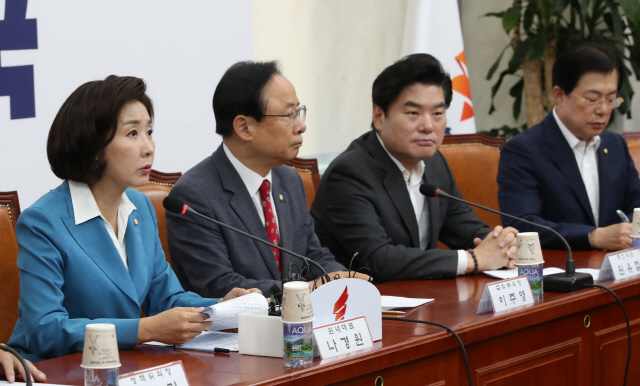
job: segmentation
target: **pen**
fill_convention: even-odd
[[[229,349],[221,348],[216,347],[215,349],[214,347],[214,353],[218,353],[229,354],[230,352],[230,350]]]
[[[628,218],[622,210],[618,209],[616,211],[618,215],[622,221],[628,223],[630,222]]]
[[[403,314],[406,312],[402,311],[385,310],[382,310],[382,313],[385,314]]]

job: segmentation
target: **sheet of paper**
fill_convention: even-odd
[[[214,331],[226,329],[238,328],[238,314],[245,312],[262,309],[268,309],[268,304],[265,298],[262,294],[253,293],[216,304],[206,308],[201,312],[208,314],[209,318],[205,320],[214,322],[207,330]]]
[[[504,280],[517,277],[517,268],[512,269],[503,269],[499,270],[485,271],[484,273],[489,276]],[[555,267],[549,267],[543,269],[543,276],[565,272],[563,269]],[[598,269],[580,268],[575,270],[576,272],[587,273],[591,274],[595,280],[597,278],[599,271]]]
[[[413,308],[433,301],[436,299],[418,298],[412,298],[392,296],[381,296],[381,302],[382,310],[388,310],[398,308]]]
[[[172,346],[174,345],[167,344],[160,342],[154,341],[150,341],[148,342],[142,343],[142,345],[160,346]]]
[[[26,386],[27,384],[22,382],[18,382],[10,383],[7,381],[0,381],[0,385],[22,386]],[[64,385],[60,385],[45,383],[37,383],[35,382],[31,384],[34,385],[53,386],[66,386]]]
[[[202,333],[191,341],[185,344],[176,346],[176,348],[196,350],[207,351],[212,351],[216,348],[221,348],[228,349],[231,351],[239,351],[239,334],[237,333],[218,332],[210,331],[203,331]]]

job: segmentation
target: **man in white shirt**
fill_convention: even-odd
[[[293,86],[279,71],[275,62],[241,62],[230,67],[219,82],[213,97],[213,107],[216,120],[216,132],[222,136],[223,143],[215,152],[183,175],[170,193],[203,214],[316,261],[329,273],[330,278],[351,276],[326,248],[322,248],[314,232],[314,224],[309,214],[304,186],[298,173],[283,164],[297,156],[306,127],[305,123],[306,107],[300,104]],[[173,267],[184,288],[202,295],[226,294],[233,287],[258,288],[266,295],[270,294],[272,285],[281,286],[282,279],[308,280],[311,287],[322,284],[318,279],[322,272],[315,266],[306,264],[298,258],[196,216],[187,216],[167,213],[168,241]],[[356,274],[357,278],[370,279],[368,275]]]
[[[354,266],[368,268],[375,279],[381,281],[438,278],[454,278],[458,275],[513,266],[515,229],[498,227],[493,230],[476,217],[472,209],[465,204],[438,198],[425,198],[419,191],[421,183],[430,183],[453,195],[461,197],[446,161],[438,149],[442,142],[446,127],[446,111],[452,99],[451,79],[434,57],[427,54],[415,54],[406,57],[386,68],[373,83],[372,97],[373,101],[372,130],[352,142],[348,149],[333,161],[323,176],[311,211],[321,243],[329,248],[338,258],[358,253]],[[453,250],[437,249],[439,239]]]
[[[503,211],[555,229],[567,240],[573,249],[596,249],[617,250],[631,247],[631,223],[621,222],[616,210],[621,210],[631,219],[634,207],[640,207],[640,181],[624,139],[616,133],[605,131],[612,112],[623,100],[617,95],[622,81],[618,75],[622,68],[618,59],[604,47],[589,42],[572,48],[558,56],[553,68],[553,93],[557,106],[541,122],[509,141],[501,151],[498,179],[500,207]],[[564,249],[563,242],[551,234],[503,217],[503,223],[518,225],[522,231],[539,231],[543,248]]]

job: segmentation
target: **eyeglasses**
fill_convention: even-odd
[[[617,108],[624,102],[623,98],[618,96],[613,99],[609,97],[604,97],[597,99],[583,98],[575,94],[571,94],[586,104],[591,108],[594,108],[598,106],[603,103],[610,108]]]
[[[264,117],[288,117],[290,121],[291,126],[293,127],[295,122],[298,118],[303,122],[304,122],[306,118],[306,114],[307,110],[306,106],[302,105],[289,114],[283,115],[277,115],[263,114]]]

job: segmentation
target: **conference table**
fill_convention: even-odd
[[[397,281],[376,285],[382,295],[435,298],[434,302],[409,310],[403,317],[441,323],[453,329],[464,342],[471,368],[474,385],[564,385],[622,385],[628,348],[626,323],[621,309],[611,294],[601,289],[590,288],[571,293],[544,293],[544,301],[526,308],[495,314],[476,314],[477,308],[485,284],[498,280],[482,274],[450,280]],[[449,333],[435,326],[383,319],[383,338],[371,348],[339,357],[323,360],[316,358],[312,364],[299,369],[285,369],[282,359],[237,354],[220,354],[175,349],[171,347],[142,346],[120,352],[121,374],[152,367],[178,360],[183,362],[190,385],[384,385],[468,385],[466,368],[458,341]],[[633,345],[628,385],[640,385],[640,327],[640,277],[625,280],[596,282],[615,291],[625,304],[631,322]],[[56,384],[83,385],[84,374],[81,365],[82,353],[39,362],[38,366],[46,373],[48,382]],[[574,252],[577,268],[600,268],[605,252]],[[564,267],[566,252],[545,250],[545,267]]]

